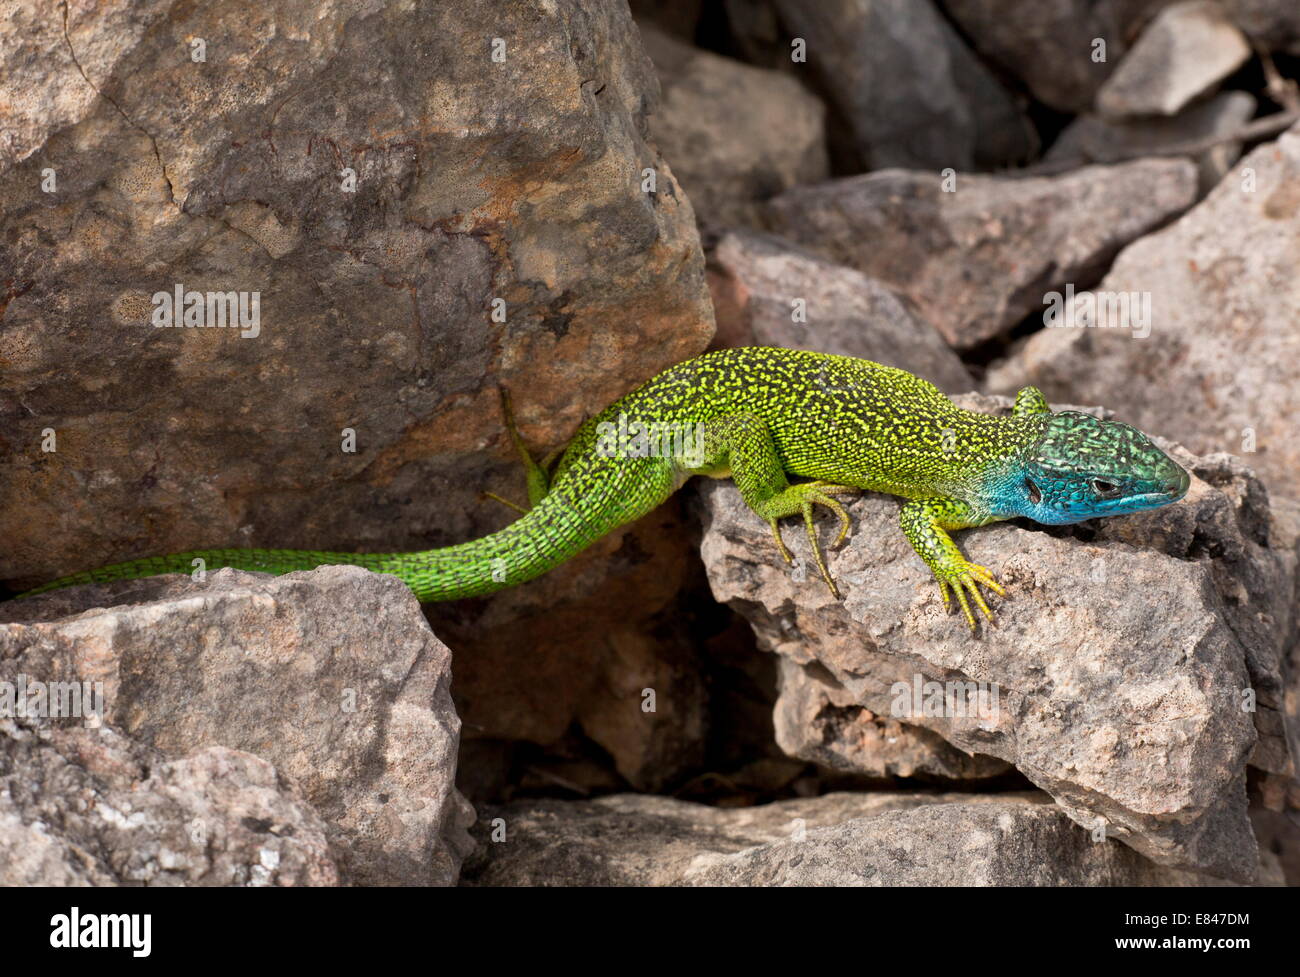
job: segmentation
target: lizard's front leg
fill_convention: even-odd
[[[945,608],[951,608],[950,589],[955,591],[971,629],[976,630],[976,621],[967,599],[967,591],[990,622],[994,619],[979,589],[981,584],[1004,598],[1006,594],[989,569],[967,561],[945,530],[975,527],[997,520],[993,517],[978,514],[965,502],[952,498],[932,498],[911,501],[902,508],[900,520],[905,535],[915,550],[932,571],[938,581]]]
[[[834,545],[839,546],[848,534],[851,524],[847,511],[831,496],[859,492],[858,488],[819,481],[789,484],[765,421],[757,415],[742,413],[716,419],[703,426],[704,461],[691,471],[718,476],[729,473],[749,507],[768,522],[779,551],[788,564],[794,561],[780,534],[779,519],[796,515],[802,515],[813,555],[822,577],[833,596],[840,599],[840,594],[826,566],[817,535],[813,514],[814,505],[819,504],[829,508],[839,518],[840,530]]]

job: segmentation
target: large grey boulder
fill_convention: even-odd
[[[474,814],[454,786],[460,723],[450,699],[450,652],[431,632],[414,597],[400,580],[352,567],[328,567],[277,577],[220,569],[201,582],[177,575],[74,588],[0,606],[0,680],[91,681],[103,683],[104,723],[141,746],[178,760],[216,745],[250,753],[269,763],[323,818],[343,881],[366,884],[453,884],[469,843],[466,829]],[[61,791],[56,779],[42,789]]]
[[[0,579],[22,589],[68,572],[155,553],[222,545],[391,550],[458,542],[491,528],[498,513],[475,503],[482,489],[511,492],[518,469],[498,412],[498,381],[511,388],[524,429],[535,443],[559,442],[589,415],[658,371],[705,349],[713,327],[693,211],[647,133],[659,86],[624,2],[505,4],[483,0],[415,6],[390,0],[274,0],[257,8],[232,0],[194,5],[135,0],[66,5],[17,0],[0,20],[0,225],[0,357],[6,378],[0,391]],[[187,291],[260,294],[259,329],[153,327],[153,295]]]
[[[1042,310],[1045,293],[1071,282],[1082,284],[1099,278],[1120,248],[1186,210],[1196,199],[1196,169],[1188,160],[1152,158],[1113,166],[1090,166],[1058,176],[1017,178],[891,170],[789,190],[767,204],[773,229],[836,262],[853,267],[909,298],[925,319],[937,327],[952,346],[967,349],[1009,330],[1031,312]]]
[[[925,886],[1182,885],[1213,884],[1206,876],[1160,867],[1114,841],[1096,841],[1040,794],[942,794],[881,792],[860,794],[837,793],[746,808],[718,808],[646,795],[617,795],[590,801],[523,801],[485,811],[479,850],[466,868],[467,885],[712,885]]]
[[[853,705],[935,732],[965,752],[1003,759],[1051,795],[1077,823],[1118,838],[1159,863],[1247,880],[1258,862],[1246,812],[1246,763],[1281,772],[1290,768],[1283,721],[1281,650],[1290,633],[1295,565],[1294,540],[1271,539],[1267,497],[1254,474],[1225,456],[1199,458],[1161,441],[1195,475],[1187,499],[1172,507],[1064,531],[1002,523],[959,535],[966,557],[993,570],[1012,597],[997,603],[998,624],[972,637],[960,615],[944,615],[934,579],[898,529],[898,500],[872,494],[851,503],[852,540],[827,558],[845,598],[834,600],[814,572],[803,533],[787,533],[797,559],[793,575],[775,551],[765,524],[751,514],[731,484],[708,483],[700,493],[705,529],[702,551],[715,595],[751,621],[760,643],[824,687],[837,708]],[[971,397],[965,405],[1004,410],[1008,402]],[[778,703],[777,714],[799,715],[803,706]],[[968,703],[966,682],[986,698]],[[791,684],[795,697],[808,695],[803,683]]]

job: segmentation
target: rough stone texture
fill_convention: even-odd
[[[282,781],[270,763],[246,753],[213,746],[173,761],[109,728],[69,727],[64,720],[0,719],[0,886],[203,885],[337,885],[338,872],[326,838],[326,827],[312,807]]]
[[[835,114],[830,135],[844,144],[838,147],[856,157],[856,170],[895,166],[922,168],[992,168],[1027,158],[1036,147],[1033,129],[1013,99],[927,0],[773,0],[772,9],[738,0],[727,3],[730,24],[749,60],[794,71],[829,102]],[[807,63],[791,63],[790,38],[802,38],[807,44]]]
[[[1190,107],[1175,117],[1113,122],[1091,114],[1079,117],[1062,132],[1044,157],[1046,161],[1078,160],[1084,163],[1108,163],[1158,151],[1199,139],[1226,136],[1238,130],[1253,117],[1256,107],[1256,99],[1247,92],[1234,91],[1222,93]],[[1221,180],[1241,153],[1241,142],[1223,142],[1197,155],[1200,193],[1207,193]]]
[[[945,192],[939,173],[893,170],[794,189],[774,198],[767,206],[775,230],[906,295],[954,347],[967,349],[1006,331],[1030,313],[1043,308],[1044,294],[1071,282],[1082,288],[1100,276],[1118,249],[1191,206],[1196,196],[1196,169],[1190,161],[1152,159],[1105,167],[1087,167],[1054,177],[1014,178],[956,175],[954,192]]]
[[[4,57],[5,72],[0,78],[0,173],[31,156],[54,134],[92,114],[99,96],[91,79],[102,79],[112,75],[126,55],[139,43],[142,36],[164,16],[169,5],[165,0],[68,6],[8,1],[4,7],[5,19],[0,25],[0,54]]]
[[[1152,21],[1097,93],[1096,106],[1103,115],[1115,118],[1175,114],[1195,98],[1211,90],[1252,56],[1250,43],[1215,0],[1189,0],[1163,9]]]
[[[909,302],[875,280],[851,268],[834,264],[779,238],[750,232],[731,232],[722,238],[710,255],[708,270],[718,326],[718,343],[723,346],[770,345],[809,349],[869,359],[906,369],[951,392],[972,388],[972,377],[935,328],[919,316]],[[796,321],[795,299],[805,302]]]
[[[1130,246],[1119,256],[1098,291],[1150,293],[1152,318],[1151,334],[1143,340],[1125,329],[1055,328],[1041,330],[988,375],[990,389],[1008,393],[1029,382],[1041,387],[1049,399],[1106,404],[1139,428],[1166,433],[1200,454],[1224,450],[1244,455],[1276,495],[1300,497],[1300,447],[1293,425],[1300,412],[1300,330],[1300,279],[1294,274],[1300,249],[1300,129],[1293,129],[1275,142],[1263,145],[1245,157],[1205,200],[1175,224]]]
[[[1161,5],[1165,0],[1034,0],[1030,4],[1011,0],[941,0],[944,9],[977,50],[1009,74],[1022,80],[1036,98],[1059,111],[1080,112],[1090,107],[1096,92],[1129,46],[1131,27],[1144,13]],[[1093,61],[1093,40],[1100,37],[1106,41],[1106,61]]]
[[[919,777],[975,780],[997,776],[1013,769],[1006,761],[957,749],[931,730],[900,721],[887,714],[877,714],[861,706],[826,670],[815,666],[804,667],[784,657],[780,661],[780,696],[774,714],[776,741],[788,755],[816,763],[821,767],[879,778],[898,777]]]
[[[0,131],[6,132],[0,171],[0,535],[0,579],[18,588],[116,560],[207,545],[389,550],[446,544],[476,536],[493,517],[473,502],[482,488],[503,491],[517,473],[497,406],[497,382],[512,388],[523,428],[538,442],[561,440],[586,416],[666,366],[704,350],[713,328],[693,211],[646,134],[659,86],[624,3],[609,1],[402,3],[393,0],[177,4],[128,0],[91,4],[66,5],[17,0],[0,20]],[[242,339],[234,329],[154,329],[150,297],[179,283],[196,290],[261,292],[260,336]],[[657,168],[657,194],[641,192],[642,168]],[[191,39],[206,40],[206,63],[191,61]],[[58,192],[41,192],[43,169],[55,170]],[[340,451],[344,428],[356,431],[356,453]],[[492,299],[506,300],[506,323],[492,321]],[[57,431],[57,451],[40,450],[44,429]],[[493,36],[505,40],[505,61],[491,61]],[[344,168],[356,172],[356,192],[343,192]]]
[[[654,29],[642,25],[641,37],[658,73],[662,92],[661,103],[650,118],[650,132],[679,180],[702,224],[716,226],[755,224],[758,218],[757,203],[795,185],[822,181],[830,175],[825,143],[824,106],[792,76],[758,68],[688,46]]]
[[[1281,643],[1290,635],[1295,564],[1294,541],[1270,541],[1267,497],[1257,479],[1227,456],[1200,458],[1160,441],[1195,475],[1188,497],[1177,506],[1050,533],[1032,524],[998,524],[958,535],[966,557],[993,570],[1014,598],[997,602],[998,625],[972,637],[959,615],[945,615],[932,577],[898,530],[898,500],[869,495],[852,503],[853,539],[827,560],[846,597],[836,602],[816,577],[803,534],[787,533],[798,560],[794,576],[781,562],[761,520],[754,519],[731,484],[711,483],[701,493],[705,532],[702,551],[715,595],[750,620],[762,645],[840,689],[839,695],[877,714],[904,716],[966,751],[1004,759],[1053,796],[1076,822],[1105,830],[1162,864],[1193,868],[1229,878],[1247,879],[1258,862],[1246,815],[1245,768],[1248,760],[1266,769],[1290,767],[1282,719]],[[895,703],[894,682],[912,683],[922,680],[992,683],[1000,695],[988,714],[909,715]],[[972,396],[960,402],[986,411],[1010,403]],[[1259,697],[1257,713],[1241,709],[1248,687]]]
[[[432,605],[426,609],[436,631],[456,651],[454,697],[467,741],[527,742],[546,748],[558,747],[575,728],[606,752],[625,783],[641,790],[659,790],[701,762],[706,728],[706,690],[686,617],[676,603],[685,589],[704,586],[698,575],[694,529],[684,523],[678,503],[672,501],[631,526],[611,534],[565,565],[526,586],[501,593],[488,600]],[[655,689],[656,711],[644,712],[642,691]]]
[[[481,848],[465,868],[468,885],[829,885],[833,886],[1018,885],[1193,885],[1213,882],[1196,874],[1160,867],[1114,841],[1099,844],[1038,793],[982,795],[883,793],[839,793],[737,809],[709,807],[663,797],[620,795],[582,802],[526,801],[486,811]],[[493,843],[487,836],[493,818],[504,818],[506,841]]]
[[[47,681],[98,681],[104,683],[105,723],[143,745],[178,759],[210,745],[250,752],[270,762],[324,818],[343,879],[352,883],[453,884],[469,843],[465,831],[474,814],[454,787],[459,723],[449,695],[450,653],[429,629],[412,594],[399,580],[351,567],[328,567],[279,577],[223,569],[209,574],[205,583],[174,575],[138,581],[73,588],[0,606],[6,624],[0,626],[0,680],[14,682],[20,673]]]

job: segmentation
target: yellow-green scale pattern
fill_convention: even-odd
[[[855,490],[880,491],[912,499],[902,510],[901,528],[938,579],[945,604],[951,587],[973,625],[966,593],[988,614],[978,584],[1002,592],[987,570],[966,561],[944,531],[1024,514],[1035,515],[1019,477],[1029,455],[1056,418],[1033,387],[1023,390],[1010,417],[961,410],[930,383],[902,370],[854,358],[779,348],[751,347],[709,353],[665,370],[582,425],[550,474],[527,458],[532,506],[519,520],[498,532],[470,542],[422,552],[365,554],[290,550],[212,549],[134,560],[62,578],[28,593],[77,584],[192,571],[196,565],[282,573],[328,564],[350,564],[398,576],[425,602],[481,595],[530,580],[564,562],[612,530],[654,509],[694,473],[734,479],[748,505],[769,523],[782,554],[790,558],[776,525],[786,516],[802,515],[822,577],[835,593],[814,532],[813,505],[824,505],[840,517],[842,540],[848,518],[834,496]],[[1067,448],[1074,428],[1065,427],[1052,443]],[[638,442],[636,430],[657,432]],[[789,476],[812,480],[791,484]]]

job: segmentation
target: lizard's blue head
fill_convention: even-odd
[[[1189,474],[1134,427],[1068,410],[1048,416],[1043,435],[1012,467],[999,488],[999,501],[1016,514],[1050,525],[1070,524],[1096,517],[1125,514],[1159,507],[1180,500],[1189,488]]]

